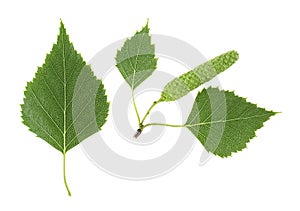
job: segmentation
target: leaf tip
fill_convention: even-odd
[[[60,34],[65,34],[66,36],[66,29],[63,22],[61,18],[60,19],[60,29],[59,27]]]
[[[63,27],[64,27],[64,25],[61,17],[60,20],[60,26]]]
[[[147,18],[147,20],[146,25],[140,30],[142,31],[137,31],[136,34],[141,34],[145,33],[148,34],[150,30],[149,25],[149,18]]]
[[[283,112],[279,112],[271,111],[273,115],[281,114]]]

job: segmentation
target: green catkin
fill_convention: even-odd
[[[213,59],[206,62],[198,66],[186,73],[177,78],[174,79],[167,84],[164,88],[159,101],[173,101],[178,99],[184,96],[201,85],[210,80],[220,73],[227,69],[237,61],[239,57],[238,53],[235,51],[229,51],[225,53],[218,56]]]

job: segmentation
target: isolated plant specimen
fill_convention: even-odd
[[[246,147],[246,143],[255,136],[255,131],[263,126],[263,123],[276,113],[258,107],[254,104],[247,102],[244,98],[237,96],[232,92],[221,90],[217,88],[210,88],[204,89],[197,94],[193,107],[189,116],[184,124],[148,123],[145,124],[145,120],[155,106],[160,103],[174,101],[182,97],[227,69],[237,61],[239,56],[236,51],[229,51],[202,64],[166,84],[159,99],[153,102],[144,116],[140,117],[134,95],[134,89],[150,76],[156,70],[157,60],[155,56],[155,48],[151,41],[151,37],[149,34],[148,22],[145,27],[135,33],[131,38],[126,40],[121,49],[117,51],[116,58],[116,65],[125,80],[131,88],[133,103],[138,122],[138,130],[134,137],[138,137],[147,126],[187,127],[203,145],[207,151],[219,156],[224,157],[230,156],[234,152],[240,151]]]
[[[53,45],[52,51],[46,56],[45,63],[37,71],[33,80],[27,83],[26,89],[24,93],[24,104],[21,105],[23,122],[29,129],[56,149],[62,153],[63,157],[63,175],[64,183],[70,197],[71,193],[68,187],[66,177],[66,153],[81,142],[91,135],[99,131],[106,121],[108,113],[109,105],[103,84],[101,80],[97,80],[92,71],[90,66],[86,64],[79,53],[74,49],[73,45],[70,41],[63,24],[61,21],[57,43]]]

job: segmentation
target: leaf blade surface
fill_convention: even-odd
[[[245,148],[247,143],[253,138],[255,137],[255,131],[263,127],[263,123],[276,113],[272,111],[268,111],[262,108],[257,107],[256,105],[248,102],[244,98],[236,96],[233,92],[219,90],[218,88],[208,88],[199,92],[195,100],[193,107],[185,125],[197,138],[208,151],[216,155],[223,157],[229,156],[234,152],[240,151]]]

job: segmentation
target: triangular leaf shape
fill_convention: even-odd
[[[149,30],[148,23],[143,27],[141,31],[137,31],[134,36],[124,42],[124,44],[121,49],[117,51],[116,59],[116,65],[125,80],[133,90],[152,74],[156,68],[157,62],[157,58],[155,58],[155,48],[151,41],[151,37],[149,34]]]
[[[64,166],[65,164],[65,153],[74,147],[89,136],[99,131],[106,121],[109,105],[104,87],[101,81],[96,79],[90,67],[84,61],[79,53],[77,53],[70,41],[63,23],[61,22],[57,43],[53,45],[51,52],[46,57],[45,62],[37,71],[33,80],[27,83],[26,89],[24,93],[24,104],[21,105],[23,123],[29,127],[29,129],[56,149],[63,153],[64,157]]]
[[[270,111],[258,107],[254,104],[247,102],[244,98],[236,96],[233,92],[219,90],[218,88],[208,88],[199,92],[195,100],[193,107],[185,125],[197,138],[202,143],[206,150],[222,157],[230,156],[234,152],[240,151],[246,147],[246,145],[255,135],[255,131],[262,127],[264,122],[268,120],[272,116],[277,113]]]

